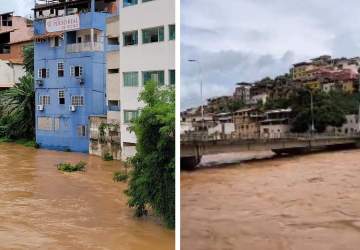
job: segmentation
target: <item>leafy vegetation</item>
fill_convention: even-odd
[[[173,88],[159,88],[154,82],[150,82],[145,85],[145,89],[140,95],[139,100],[144,102],[145,106],[140,113],[139,117],[133,121],[132,129],[137,136],[136,155],[129,161],[133,167],[130,177],[128,189],[126,193],[129,197],[129,206],[136,209],[135,216],[143,216],[148,213],[147,208],[151,207],[154,212],[163,219],[168,227],[174,228],[175,224],[175,92]]]
[[[29,44],[31,45],[24,46],[23,50],[24,60],[24,68],[28,74],[34,75],[34,46],[33,44]]]
[[[28,74],[20,79],[20,83],[15,85],[14,87],[4,91],[0,95],[0,105],[1,111],[0,128],[1,136],[6,136],[12,139],[25,138],[30,139],[34,139],[35,127],[35,94],[33,80],[33,75]]]
[[[106,161],[113,161],[113,157],[111,153],[108,152],[103,155],[103,160]]]
[[[327,126],[341,127],[346,120],[345,116],[349,114],[356,114],[359,112],[360,94],[349,94],[342,91],[332,91],[328,93],[320,91],[314,91],[313,94],[314,119],[315,129],[318,132],[324,132]],[[292,132],[296,132],[301,133],[306,132],[310,129],[311,121],[310,92],[303,90],[297,90],[290,98],[274,99],[269,101],[262,107],[264,110],[286,108],[292,108],[294,116],[291,122],[292,128]]]
[[[127,172],[128,171],[123,170],[121,171],[115,172],[113,176],[113,181],[116,182],[123,182],[127,181],[127,180],[129,176]]]
[[[57,165],[57,169],[64,172],[69,172],[84,171],[86,166],[86,163],[81,161],[80,162],[74,165],[73,165],[69,163],[61,163]]]

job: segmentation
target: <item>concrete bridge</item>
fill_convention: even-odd
[[[181,144],[181,169],[194,169],[196,165],[200,162],[203,155],[209,155],[213,154],[237,152],[252,151],[261,151],[270,150],[277,154],[290,154],[311,152],[316,150],[339,149],[354,147],[352,148],[360,147],[360,134],[356,134],[349,136],[340,136],[320,134],[308,135],[310,134],[303,135],[294,134],[290,135],[287,135],[281,138],[265,139],[241,139],[237,138],[219,139],[214,139],[203,136],[182,137]]]

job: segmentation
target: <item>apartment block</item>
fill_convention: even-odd
[[[122,151],[120,141],[121,136],[120,131],[120,74],[119,70],[120,66],[119,34],[120,34],[119,23],[119,15],[108,17],[106,23],[106,41],[107,45],[106,56],[106,100],[107,106],[106,115],[95,116],[90,116],[90,138],[89,153],[95,155],[104,157],[106,155],[111,155],[115,159],[120,160]]]
[[[138,101],[139,94],[143,89],[144,85],[149,81],[154,81],[160,86],[171,85],[175,85],[175,0],[123,0],[120,5],[120,65],[119,69],[120,77],[120,94],[121,108],[120,123],[122,154],[122,158],[125,159],[135,154],[135,149],[137,140],[135,134],[129,130],[131,120],[137,116],[144,104]]]
[[[44,148],[59,150],[67,150],[81,152],[89,152],[89,117],[95,115],[105,115],[107,110],[106,101],[106,89],[105,85],[106,75],[106,57],[107,45],[105,37],[106,33],[106,20],[113,15],[117,15],[116,1],[106,0],[37,0],[34,8],[35,56],[36,125],[36,141]]]

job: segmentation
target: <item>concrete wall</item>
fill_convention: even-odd
[[[16,64],[12,64],[8,61],[2,60],[0,60],[0,88],[8,88],[13,87],[15,83],[19,83],[19,78],[20,78],[25,75],[25,70],[23,69],[23,65]]]
[[[279,124],[277,125],[260,125],[260,137],[263,138],[268,138],[273,139],[280,138],[284,136],[288,133],[290,132],[290,126],[288,125],[283,124]]]

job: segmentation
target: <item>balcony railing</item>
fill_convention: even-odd
[[[89,52],[88,51],[92,52],[93,51],[103,51],[103,44],[98,42],[84,42],[86,43],[82,43],[68,44],[66,49],[68,53]]]

